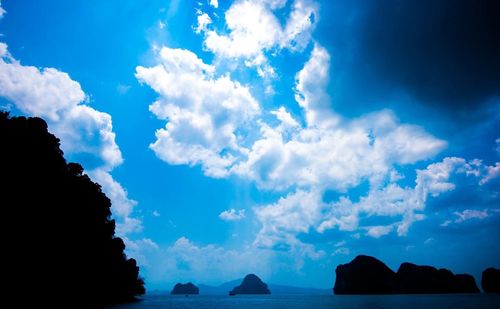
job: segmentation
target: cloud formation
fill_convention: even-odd
[[[208,177],[226,177],[234,175],[255,181],[260,188],[275,191],[293,190],[275,204],[255,209],[262,226],[254,245],[271,248],[283,245],[297,248],[311,257],[318,254],[309,246],[298,241],[296,234],[307,233],[310,226],[320,231],[337,226],[342,229],[353,230],[358,228],[358,212],[381,215],[401,215],[405,217],[395,227],[400,235],[404,235],[411,223],[422,218],[408,205],[392,211],[386,202],[379,203],[379,211],[370,205],[373,199],[410,199],[408,190],[395,186],[382,187],[385,181],[395,175],[395,164],[410,164],[432,157],[445,147],[446,143],[427,133],[418,126],[401,124],[392,112],[386,110],[369,114],[354,120],[344,119],[330,108],[325,88],[328,80],[329,54],[317,43],[309,59],[296,77],[296,98],[305,115],[305,126],[300,125],[283,106],[271,113],[280,123],[273,127],[261,113],[261,108],[248,89],[226,76],[215,76],[215,69],[187,50],[163,48],[160,53],[160,64],[150,68],[138,67],[136,75],[138,79],[152,87],[161,96],[149,108],[158,118],[167,120],[166,128],[156,131],[157,140],[150,146],[159,158],[171,164],[200,164]],[[344,199],[328,206],[321,202],[325,190],[343,191],[357,186],[367,179],[374,191],[366,201],[357,205]],[[369,230],[368,235],[380,235],[381,228]],[[330,212],[331,219],[325,219],[324,212]],[[222,79],[225,88],[218,87]],[[422,209],[420,203],[415,209]]]
[[[222,212],[219,214],[219,218],[225,221],[237,221],[241,220],[245,218],[245,209],[236,210],[234,209],[229,209],[231,210],[226,210]]]
[[[201,26],[199,19],[196,33],[204,32],[204,47],[220,58],[241,59],[245,60],[245,64],[250,67],[256,67],[260,76],[269,78],[274,76],[274,69],[269,65],[266,53],[274,50],[287,49],[293,51],[302,51],[311,40],[311,34],[318,19],[318,5],[315,1],[307,0],[294,0],[284,26],[282,26],[279,19],[275,13],[276,10],[281,9],[286,5],[288,1],[278,0],[246,0],[242,1],[235,1],[224,14],[227,33],[221,32]],[[203,12],[200,16],[207,15]]]
[[[141,224],[139,220],[131,217],[132,209],[138,203],[129,199],[125,190],[110,174],[111,170],[123,162],[122,154],[115,140],[111,115],[98,111],[88,105],[87,98],[79,83],[71,79],[68,74],[53,68],[47,68],[39,69],[35,67],[23,65],[9,53],[7,45],[0,42],[0,95],[15,104],[16,108],[26,115],[41,117],[47,121],[50,131],[61,139],[61,147],[64,152],[79,157],[91,158],[93,163],[87,171],[94,181],[98,182],[103,186],[103,190],[112,201],[113,213],[118,220],[117,233],[123,235],[140,229]]]
[[[211,65],[189,50],[163,47],[158,55],[158,63],[151,67],[137,67],[136,77],[159,94],[158,100],[150,105],[151,112],[166,122],[166,126],[156,131],[156,140],[151,146],[157,157],[170,164],[200,165],[206,176],[220,178],[234,176],[253,181],[259,189],[271,191],[282,196],[276,201],[253,209],[260,226],[252,246],[257,249],[292,252],[301,258],[319,259],[326,254],[300,238],[301,235],[312,233],[322,234],[333,229],[353,233],[353,237],[366,236],[377,238],[393,233],[402,236],[406,235],[413,223],[424,219],[427,201],[454,190],[456,185],[451,178],[457,175],[473,178],[476,186],[486,184],[498,175],[498,163],[490,167],[477,160],[468,161],[457,157],[447,157],[440,161],[415,170],[412,165],[433,158],[446,148],[447,142],[432,135],[420,126],[401,122],[393,111],[385,109],[368,113],[355,118],[347,118],[335,111],[327,89],[330,81],[330,54],[321,44],[310,37],[318,17],[318,5],[313,1],[295,1],[290,4],[290,13],[281,24],[274,11],[284,8],[288,1],[235,1],[225,13],[226,33],[214,30],[215,25],[199,22],[196,31],[204,34],[204,47],[216,56]],[[284,49],[302,52],[311,41],[312,48],[302,69],[295,74],[295,84],[290,86],[296,100],[267,111],[255,97],[249,85],[241,84],[228,74],[217,75],[220,59],[243,59],[248,67],[257,67],[258,74],[263,78],[271,68],[267,58]],[[406,168],[415,171],[414,184],[402,185],[405,175],[399,172]],[[346,193],[368,183],[368,189],[354,200]],[[303,119],[294,117],[287,106],[298,104]],[[221,218],[237,218],[236,210],[232,209],[219,214]],[[335,191],[339,197],[330,201],[324,201],[327,191]],[[369,218],[385,217],[384,224],[374,224]],[[347,247],[337,254],[350,251]]]
[[[260,113],[260,108],[258,103],[251,94],[248,88],[233,80],[228,76],[214,76],[215,67],[206,64],[192,52],[186,50],[163,47],[160,51],[159,56],[160,64],[149,68],[137,67],[136,76],[140,81],[147,84],[160,94],[159,99],[150,106],[150,111],[160,119],[169,120],[165,127],[156,131],[156,141],[149,146],[159,158],[171,164],[201,165],[206,175],[214,177],[222,177],[227,176],[231,167],[238,156],[247,151],[242,144],[244,138],[238,130],[248,125],[253,118]]]

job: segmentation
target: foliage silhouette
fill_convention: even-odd
[[[0,203],[4,220],[8,220],[11,224],[3,226],[4,254],[7,278],[11,296],[28,287],[31,301],[35,299],[39,302],[72,301],[71,307],[75,307],[75,301],[82,306],[128,301],[145,292],[143,280],[139,276],[139,270],[134,259],[128,259],[124,253],[125,246],[122,240],[114,236],[115,221],[110,219],[110,201],[102,191],[100,185],[91,181],[79,164],[73,163],[67,164],[60,149],[59,139],[48,132],[46,122],[39,118],[10,117],[8,113],[0,112]]]

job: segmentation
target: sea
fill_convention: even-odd
[[[143,297],[137,302],[112,306],[107,308],[119,309],[136,309],[195,308],[235,308],[240,309],[251,308],[282,308],[286,309],[301,308],[315,309],[320,308],[337,308],[341,309],[362,308],[401,308],[405,309],[416,308],[451,308],[455,309],[460,308],[500,308],[500,294],[465,294],[419,295],[305,295],[238,295],[234,296],[218,295],[190,295],[189,297],[176,295],[150,294]]]

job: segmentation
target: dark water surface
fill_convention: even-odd
[[[143,297],[141,301],[134,303],[109,307],[110,308],[136,309],[191,308],[284,308],[288,309],[296,308],[401,308],[406,309],[415,308],[500,308],[500,294],[488,294],[422,295],[366,295],[362,296],[316,295],[239,295],[231,297],[222,295],[175,296],[160,294],[151,294]]]

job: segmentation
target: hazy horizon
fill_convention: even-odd
[[[0,108],[15,116],[41,116],[59,139],[67,160],[81,163],[92,180],[99,183],[112,202],[113,217],[117,224],[116,235],[124,239],[127,255],[136,259],[149,289],[171,289],[176,282],[191,282],[215,285],[256,273],[266,283],[326,289],[334,286],[336,265],[347,263],[360,254],[375,256],[395,271],[403,261],[474,275],[479,287],[481,272],[488,267],[500,268],[500,68],[499,17],[492,1],[427,1],[403,2],[300,0],[171,1],[95,0],[0,0]]]

